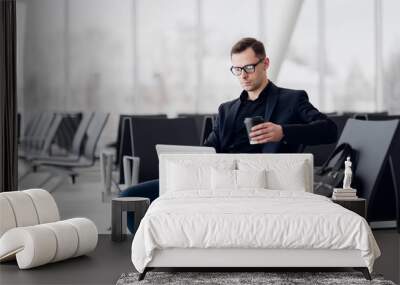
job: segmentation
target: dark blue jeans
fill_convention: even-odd
[[[159,194],[159,180],[157,179],[155,180],[150,180],[133,186],[129,187],[123,191],[118,195],[121,197],[142,197],[149,198],[151,202],[158,198]],[[131,233],[135,233],[136,230],[134,226],[134,212],[127,212],[127,226]]]

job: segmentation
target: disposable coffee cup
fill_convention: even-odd
[[[248,117],[244,119],[244,123],[246,127],[247,132],[249,139],[249,143],[252,144],[257,144],[257,142],[256,141],[252,141],[250,137],[250,133],[252,128],[253,127],[261,123],[264,123],[264,118],[260,116],[256,116],[254,117]]]

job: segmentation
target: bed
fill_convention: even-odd
[[[311,154],[165,154],[160,156],[160,197],[151,204],[136,233],[132,245],[132,261],[136,269],[141,273],[138,279],[143,279],[147,271],[155,268],[188,267],[232,267],[242,271],[246,268],[263,267],[351,267],[362,271],[366,278],[370,280],[374,261],[381,254],[369,226],[365,219],[333,202],[328,198],[312,193],[313,175],[313,158]]]

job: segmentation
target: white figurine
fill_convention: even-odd
[[[350,161],[350,157],[347,157],[347,159],[345,162],[344,180],[343,181],[343,189],[351,189],[352,175],[352,168],[351,170],[352,162]]]

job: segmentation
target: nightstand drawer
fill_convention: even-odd
[[[338,204],[345,208],[350,210],[356,213],[365,218],[366,218],[366,200],[361,198],[358,198],[354,200],[338,200],[332,199],[333,202]]]

